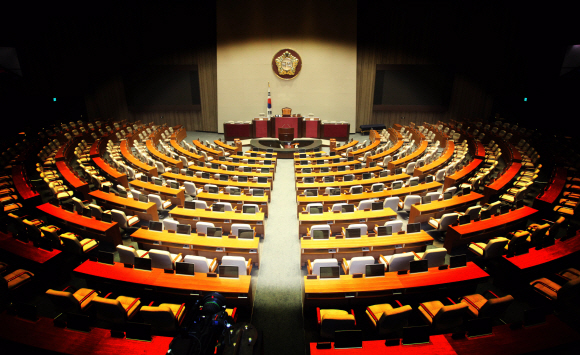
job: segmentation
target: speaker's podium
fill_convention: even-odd
[[[294,138],[294,128],[292,127],[282,127],[278,128],[278,139],[281,141],[285,141],[289,142],[293,140]]]

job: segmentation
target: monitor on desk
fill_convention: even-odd
[[[238,176],[238,182],[245,183],[249,182],[248,181],[248,177],[246,176]]]
[[[411,179],[410,182],[410,186],[413,187],[418,185],[419,183],[418,179]]]
[[[425,183],[432,183],[434,181],[434,177],[433,175],[429,175],[425,177]]]
[[[151,263],[152,259],[148,258],[136,257],[135,256],[134,261],[135,262],[134,267],[135,269],[151,271]]]
[[[377,201],[379,202],[372,202],[371,205],[371,210],[373,211],[378,210],[382,210],[384,209],[383,202]]]
[[[363,347],[363,337],[362,330],[335,330],[335,338],[334,349],[359,349]]]
[[[263,165],[272,165],[272,161],[270,160],[264,160],[263,163]]]
[[[420,223],[408,223],[407,226],[407,233],[416,233],[420,232]]]
[[[228,181],[229,179],[229,175],[224,174],[220,174],[219,176],[219,180],[222,181]]]
[[[194,276],[195,274],[194,269],[194,264],[189,263],[185,262],[176,262],[175,265],[176,270],[176,274],[187,275]]]
[[[328,155],[332,156],[336,156],[336,152],[330,152],[330,154]]]
[[[359,238],[361,237],[361,233],[360,228],[346,228],[345,231],[345,238]]]
[[[402,168],[398,168],[395,170],[395,174],[398,175],[403,173],[403,169]]]
[[[462,189],[463,193],[463,195],[467,195],[470,194],[471,190],[471,188],[470,187],[466,187]]]
[[[208,188],[208,192],[214,194],[218,194],[219,192],[219,187],[217,186],[209,186]]]
[[[469,338],[490,335],[493,333],[492,328],[492,319],[488,317],[482,317],[484,318],[479,318],[468,320],[467,325],[467,334]]]
[[[471,216],[469,215],[462,215],[460,216],[459,217],[459,225],[469,224],[471,220]]]
[[[427,204],[431,203],[431,196],[422,196],[422,199],[421,204]]]
[[[267,153],[266,155],[265,153],[265,158],[267,159],[271,159],[273,158],[273,154],[271,153]]]
[[[329,191],[329,195],[332,196],[337,196],[341,195],[341,190],[338,188],[331,188]]]
[[[253,152],[250,152],[250,157],[257,157],[258,156],[257,153]]]
[[[138,201],[140,202],[147,203],[148,201],[148,195],[143,194],[139,194]]]
[[[302,173],[304,174],[308,174],[312,173],[312,168],[302,168]]]
[[[309,214],[322,214],[323,212],[323,207],[321,206],[310,206],[309,210]]]
[[[340,158],[333,158],[332,161],[333,164],[340,163]]]
[[[241,189],[236,187],[232,187],[234,188],[230,188],[229,193],[232,196],[240,196],[241,194]]]
[[[520,209],[520,208],[524,207],[524,201],[522,200],[517,200],[516,203],[516,209]]]
[[[177,167],[172,167],[172,173],[175,174],[180,174],[180,169]]]
[[[428,260],[420,260],[416,261],[411,261],[410,264],[410,272],[411,274],[416,273],[428,272]]]
[[[501,205],[500,208],[500,213],[502,214],[509,213],[511,209],[511,206],[507,205]]]
[[[448,200],[452,198],[452,193],[450,192],[444,192],[443,196],[443,200]]]
[[[303,153],[300,153],[299,155],[299,159],[305,159],[307,158],[307,154]]]
[[[172,181],[170,183],[170,188],[175,189],[180,189],[180,184],[178,182]]]
[[[66,203],[62,204],[62,208],[67,211],[73,213],[75,210],[75,206],[74,204],[69,202],[70,203]]]
[[[256,164],[256,160],[254,159],[248,159],[248,164],[252,165]]]
[[[245,155],[244,154],[243,151],[238,151],[237,150],[236,155],[241,156]]]
[[[329,183],[334,182],[334,176],[324,176],[324,181],[325,183]]]
[[[92,216],[92,210],[89,208],[84,208],[82,212],[82,215],[87,218],[91,218]]]
[[[341,212],[344,213],[353,213],[355,210],[355,206],[352,204],[341,205]]]
[[[191,235],[191,225],[189,224],[178,224],[177,227],[176,234],[187,235]]]
[[[314,177],[305,177],[303,181],[305,183],[311,184],[314,183]]]
[[[215,163],[211,163],[211,169],[219,169],[219,164]]]
[[[127,198],[128,194],[126,190],[119,190],[119,196],[123,198]],[[156,183],[157,185],[157,180]]]
[[[220,265],[218,269],[218,273],[220,278],[239,278],[239,274],[238,267],[236,266],[230,266]]]
[[[254,239],[254,230],[252,229],[239,229],[238,232],[238,238],[241,239]]]
[[[231,165],[227,165],[226,168],[227,171],[235,171],[235,166]]]
[[[148,182],[148,177],[145,175],[141,175],[140,180],[143,182]]]
[[[253,196],[258,197],[263,197],[264,195],[264,189],[252,189],[253,191]]]
[[[106,185],[104,186],[102,186],[102,190],[106,193],[110,193],[110,186]]]
[[[222,156],[219,156],[218,159],[220,161],[226,161],[226,157]]]
[[[316,189],[306,189],[305,192],[305,196],[312,197],[318,196],[318,190]]]
[[[194,201],[185,201],[184,204],[184,208],[187,209],[196,209],[196,202]]]
[[[349,156],[348,158],[347,156],[347,161],[350,162],[354,161],[354,157],[353,156]]]
[[[300,165],[308,165],[308,161],[304,160],[301,160],[300,163]]]
[[[212,206],[212,211],[215,212],[224,212],[225,210],[225,205],[220,203],[214,203]]]
[[[210,179],[210,173],[206,172],[202,172],[202,179]]]
[[[372,192],[380,192],[384,190],[384,186],[381,184],[373,184],[372,187]]]
[[[240,161],[240,159],[238,158],[232,158],[232,162],[235,163],[239,163]]]
[[[99,263],[114,265],[114,253],[100,250],[98,251],[97,252],[97,259]]]
[[[321,167],[320,169],[320,173],[328,173],[330,170],[330,168],[328,167]]]
[[[257,182],[257,183],[264,184],[268,183],[268,178],[266,177],[258,177]]]
[[[465,267],[467,262],[465,253],[461,255],[454,256],[450,256],[449,263],[449,268],[452,268]]]
[[[108,223],[112,223],[112,217],[111,213],[102,213],[101,218],[102,221]]]
[[[362,179],[365,180],[371,179],[373,177],[371,173],[363,173],[362,175]]]
[[[485,220],[490,218],[491,216],[491,211],[489,210],[482,210],[480,214],[480,216],[481,220]]]
[[[338,279],[340,274],[339,267],[340,266],[323,266],[321,267],[320,268],[320,279]]]
[[[160,232],[163,231],[163,226],[162,222],[158,221],[149,221],[149,230],[154,231]]]
[[[341,172],[346,171],[346,166],[342,165],[343,166],[338,166],[337,169],[338,172]]]
[[[425,344],[430,343],[429,325],[422,325],[420,326],[404,327],[403,332],[402,345],[406,345]]]
[[[209,237],[213,237],[220,238],[222,237],[222,228],[220,227],[207,227],[206,231],[206,235]]]
[[[392,235],[392,226],[388,225],[390,226],[378,226],[376,229],[377,236],[388,236]]]
[[[399,181],[392,183],[392,189],[394,190],[401,189],[403,185],[403,182]]]
[[[377,166],[377,162],[375,161],[371,162],[370,161],[369,167],[373,168]]]
[[[244,166],[243,168],[243,172],[247,173],[251,173],[252,172],[252,168],[247,166]]]
[[[163,184],[163,180],[160,178],[155,178],[154,180],[154,184],[157,186],[162,186]],[[120,190],[119,192],[120,196],[121,194],[123,191],[124,190]],[[126,191],[124,191],[125,193],[125,198],[126,196]]]
[[[313,239],[329,239],[329,230],[325,229],[322,230],[318,229],[317,230],[313,230],[311,233]]]
[[[384,264],[369,264],[365,265],[365,277],[384,277],[385,275],[385,268]]]
[[[247,214],[255,214],[257,213],[256,208],[256,206],[247,205],[243,205],[242,208],[242,213]]]
[[[389,170],[383,170],[379,173],[379,177],[385,177],[389,176],[390,172]]]
[[[358,170],[362,169],[362,165],[359,163],[355,163],[357,164],[354,164],[353,168],[354,170]]]
[[[270,168],[261,168],[260,171],[263,174],[269,174],[270,172]]]
[[[197,166],[202,167],[206,166],[204,165],[206,164],[202,161],[198,161],[197,164]]]
[[[320,152],[321,151],[320,147],[315,147],[317,148],[313,148],[313,152]]]
[[[192,170],[188,170],[190,169],[186,170],[185,175],[189,177],[193,177],[194,175],[194,171]]]

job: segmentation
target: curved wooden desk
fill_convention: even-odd
[[[116,263],[112,265],[89,261],[85,261],[73,271],[76,275],[85,279],[89,285],[105,283],[127,288],[128,287],[143,292],[152,290],[157,293],[178,295],[184,297],[192,297],[200,298],[211,292],[219,292],[227,299],[228,303],[236,303],[247,306],[252,305],[252,296],[250,287],[251,275],[242,275],[237,279],[231,278],[207,277],[207,274],[196,272],[194,276],[165,273],[163,269],[154,268],[150,271],[129,268],[125,268],[122,263]]]
[[[299,237],[307,234],[307,228],[310,228],[314,225],[327,224],[331,226],[331,231],[333,234],[341,232],[341,228],[346,227],[350,224],[366,224],[369,230],[372,230],[377,223],[380,226],[388,221],[393,220],[397,217],[397,213],[388,207],[381,210],[369,211],[356,211],[352,213],[344,213],[324,212],[321,214],[316,214],[300,213],[298,217],[299,221]]]
[[[422,140],[418,148],[410,154],[402,158],[395,161],[390,161],[388,164],[388,169],[393,170],[404,165],[417,160],[423,155],[428,146],[428,142],[426,140]]]
[[[517,162],[511,164],[495,181],[488,185],[484,186],[484,196],[483,202],[486,203],[490,200],[491,197],[495,195],[507,186],[516,176],[521,168],[522,164]]]
[[[76,190],[81,193],[84,199],[88,199],[88,194],[90,190],[88,183],[86,182],[75,173],[67,162],[63,160],[64,161],[57,161],[56,166],[59,172],[66,181],[70,185]]]
[[[425,175],[434,174],[438,170],[448,163],[453,156],[455,146],[453,141],[447,141],[446,149],[440,157],[431,163],[419,168],[415,168],[414,172],[414,176],[418,176],[421,177]]]
[[[125,140],[120,143],[120,147],[121,153],[123,157],[128,163],[131,166],[146,174],[146,175],[155,177],[158,176],[158,172],[157,168],[144,163],[132,155],[129,149],[128,140]]]
[[[479,167],[483,161],[481,158],[476,158],[471,162],[466,166],[465,166],[460,170],[451,175],[445,177],[444,185],[443,190],[460,183],[464,181],[477,171]]]
[[[213,259],[216,258],[221,262],[222,256],[242,256],[248,260],[251,258],[254,265],[259,267],[259,246],[260,238],[246,239],[231,238],[227,235],[218,238],[203,236],[199,236],[195,233],[188,235],[183,235],[170,232],[166,230],[161,232],[153,231],[141,228],[131,235],[133,241],[138,242],[139,249],[150,250],[148,249],[167,250],[176,254],[181,253],[185,255],[198,255]]]
[[[170,199],[173,205],[183,205],[185,200],[185,194],[184,189],[174,189],[167,187],[162,186],[158,186],[152,183],[144,182],[140,180],[132,180],[129,184],[139,189],[144,191],[148,194],[156,194],[160,195],[164,199]]]
[[[506,260],[520,270],[528,270],[537,267],[546,267],[550,263],[567,257],[580,251],[580,230],[575,236],[563,241],[559,239],[555,241],[555,244],[538,250],[534,249],[530,249],[528,253],[511,257],[503,256]]]
[[[193,182],[198,187],[202,187],[206,184],[211,184],[224,187],[231,186],[249,189],[252,188],[260,189],[264,189],[267,195],[269,196],[271,195],[270,191],[272,188],[272,184],[269,180],[267,183],[241,182],[230,180],[224,181],[213,179],[205,179],[196,177],[192,177],[180,174],[164,173],[162,176],[167,179],[175,180],[181,182],[186,181]]]
[[[255,227],[256,234],[264,235],[265,225],[265,217],[264,213],[259,212],[255,214],[248,214],[238,213],[242,211],[231,211],[219,212],[207,211],[204,209],[187,209],[179,206],[170,211],[170,215],[181,223],[190,224],[194,230],[197,222],[208,222],[212,223],[217,227],[221,227],[223,231],[229,233],[231,230],[231,225],[238,223],[248,224],[253,228]]]
[[[203,201],[212,202],[208,206],[214,202],[228,202],[232,204],[232,207],[237,207],[237,210],[242,210],[242,206],[245,204],[257,204],[267,218],[268,216],[268,202],[269,196],[265,194],[264,196],[238,195],[230,195],[221,191],[217,194],[213,194],[208,192],[202,192],[197,194],[196,198]]]
[[[158,151],[151,140],[147,140],[146,145],[147,149],[152,156],[156,159],[161,161],[165,164],[167,164],[172,167],[183,168],[183,162],[179,160],[174,159]]]
[[[215,150],[205,145],[198,140],[192,140],[193,144],[195,145],[198,150],[202,150],[206,152],[207,154],[216,158],[220,156],[223,156],[223,152],[218,150]]]
[[[312,189],[316,188],[319,190],[319,194],[323,193],[327,187],[334,187],[341,188],[341,190],[346,190],[348,191],[351,186],[361,185],[364,187],[369,187],[373,184],[378,183],[382,183],[386,185],[390,185],[393,181],[400,180],[405,180],[411,177],[407,174],[400,174],[398,175],[392,175],[380,178],[375,178],[364,180],[343,181],[339,182],[338,181],[325,183],[323,182],[309,184],[300,182],[296,183],[296,190],[301,193],[307,189]]]
[[[443,214],[466,210],[469,207],[476,204],[479,200],[483,199],[483,195],[473,192],[463,196],[453,196],[450,200],[434,201],[428,204],[420,204],[411,206],[411,209],[409,215],[409,223],[424,222],[428,222],[431,217],[436,218],[440,218]]]
[[[137,215],[140,219],[157,221],[159,220],[157,208],[156,204],[153,202],[140,202],[130,198],[124,198],[112,193],[107,193],[101,190],[94,190],[89,195],[95,199],[100,206],[107,206],[115,209],[119,209],[129,215]]]
[[[127,175],[119,172],[104,161],[101,157],[97,156],[91,158],[97,167],[101,169],[107,180],[112,180],[115,184],[119,184],[126,188],[129,188]]]
[[[566,184],[567,178],[567,169],[564,167],[556,167],[553,172],[550,180],[548,184],[538,196],[534,200],[533,206],[537,209],[546,211],[550,211],[553,205],[556,201],[562,192]]]
[[[354,174],[356,176],[362,176],[363,173],[377,173],[383,170],[379,165],[374,167],[367,167],[360,169],[356,170],[334,171],[330,171],[327,173],[314,172],[309,174],[299,173],[295,174],[297,182],[302,180],[303,177],[309,177],[322,178],[330,175],[334,176],[338,176],[350,174]]]
[[[336,152],[338,153],[336,154],[341,153],[347,149],[356,145],[359,143],[357,140],[354,140],[350,142],[342,145],[343,146],[337,147],[333,150],[330,150]]]

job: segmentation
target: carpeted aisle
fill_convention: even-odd
[[[296,199],[293,166],[293,159],[279,160],[275,177],[273,190],[269,207],[269,216],[266,223],[265,238],[260,254],[260,268],[252,318],[252,324],[262,331],[264,335],[264,354],[305,354],[304,333],[302,311],[302,280],[300,266],[300,250],[298,234],[298,223],[296,215]]]

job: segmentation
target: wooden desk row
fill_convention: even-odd
[[[391,296],[395,294],[402,294],[425,293],[431,289],[435,291],[441,288],[463,287],[469,284],[474,286],[478,283],[486,280],[490,276],[473,262],[468,262],[465,267],[443,270],[436,268],[429,268],[429,272],[423,273],[400,275],[395,272],[387,272],[384,277],[369,277],[355,278],[351,275],[341,275],[339,279],[308,279],[304,276],[304,303],[306,307],[315,307],[326,301],[348,302],[352,299],[360,299],[372,305],[375,299]]]
[[[202,187],[207,184],[211,184],[223,187],[229,186],[238,187],[242,189],[248,189],[252,188],[259,189],[264,189],[266,195],[271,196],[272,182],[266,182],[268,183],[241,182],[230,180],[224,181],[213,179],[205,179],[196,177],[192,177],[180,174],[164,173],[162,176],[166,179],[175,180],[181,183],[188,181],[189,182],[193,182],[198,187]]]
[[[157,150],[156,146],[154,144],[152,139],[148,139],[146,142],[147,149],[154,159],[160,161],[168,167],[176,167],[180,169],[183,168],[183,163],[181,160],[177,160],[164,154]],[[159,130],[153,134],[160,134]]]
[[[437,170],[441,169],[445,165],[449,162],[453,156],[454,152],[455,146],[453,141],[447,140],[446,150],[442,153],[440,157],[431,163],[418,168],[415,168],[414,172],[414,176],[422,177],[431,174],[435,174]]]
[[[529,250],[528,253],[511,257],[503,256],[506,260],[520,270],[528,270],[536,268],[536,267],[543,268],[547,267],[550,263],[557,261],[572,255],[580,251],[580,232],[579,230],[575,236],[566,240],[562,240],[560,239],[556,240],[554,245],[537,250],[533,248]]]
[[[247,172],[239,171],[236,166],[236,170],[232,171],[223,169],[221,167],[216,169],[204,166],[200,166],[193,164],[187,168],[194,171],[206,172],[212,174],[222,174],[230,176],[247,176],[248,178],[252,177],[265,177],[270,180],[274,180],[274,174],[273,170],[268,173],[263,173],[255,171]],[[220,162],[215,162],[215,164],[221,165]]]
[[[51,218],[60,224],[66,225],[68,229],[86,238],[92,238],[101,242],[106,242],[115,245],[123,244],[118,224],[116,222],[108,223],[91,218],[84,217],[76,212],[69,212],[60,207],[57,207],[49,203],[46,203],[36,207],[41,211],[45,213]]]
[[[506,235],[508,233],[515,230],[519,227],[524,227],[528,218],[538,210],[525,206],[523,207],[498,216],[493,216],[489,219],[472,222],[468,224],[449,227],[446,236],[444,246],[449,252],[456,246],[468,244],[472,242],[485,242],[493,238]]]
[[[13,184],[18,194],[25,202],[29,203],[32,201],[40,200],[40,195],[35,189],[28,178],[24,164],[20,164],[14,163],[11,170]]]
[[[502,190],[507,187],[510,182],[514,179],[519,172],[522,166],[522,164],[518,162],[514,162],[504,170],[502,174],[494,181],[488,185],[484,186],[484,197],[483,202],[486,203],[490,201],[491,197],[496,195]]]
[[[445,177],[444,185],[443,190],[461,183],[465,181],[475,173],[483,162],[482,158],[475,157],[469,164],[465,166],[460,170],[451,175]]]
[[[217,258],[220,262],[223,256],[243,256],[247,261],[251,258],[254,265],[259,267],[260,258],[259,260],[260,238],[246,239],[231,238],[226,234],[219,238],[203,236],[194,233],[187,235],[172,233],[166,230],[161,232],[153,231],[141,228],[131,235],[133,241],[138,242],[139,249],[150,250],[148,249],[167,250],[172,253],[187,255],[197,255],[206,257],[211,259]]]
[[[358,205],[362,200],[375,199],[382,200],[386,198],[395,196],[399,197],[409,195],[418,195],[422,196],[429,192],[437,191],[441,187],[441,183],[434,181],[430,183],[422,183],[416,186],[410,186],[395,190],[389,188],[379,192],[374,192],[370,191],[359,194],[342,193],[336,196],[325,196],[324,194],[316,196],[305,196],[302,194],[297,196],[298,210],[298,214],[310,203],[323,203],[325,209],[332,207],[333,204],[343,202]]]
[[[533,207],[539,210],[550,211],[558,198],[561,194],[566,184],[567,178],[567,169],[564,167],[556,167],[553,172],[550,180],[548,184],[538,196],[534,200]]]
[[[483,198],[483,195],[473,192],[469,193],[471,194],[460,196],[453,196],[450,200],[434,201],[428,204],[417,204],[412,206],[409,215],[409,223],[428,222],[431,217],[436,218],[440,218],[443,214],[455,212],[460,212],[464,211],[469,207],[474,205]]]
[[[268,217],[268,202],[269,196],[267,195],[262,196],[242,195],[233,195],[227,194],[221,191],[217,194],[213,194],[208,192],[202,192],[197,194],[196,199],[204,201],[209,202],[208,205],[212,204],[215,202],[227,202],[232,204],[232,207],[237,207],[238,210],[242,210],[242,206],[245,204],[257,204],[262,211],[265,215],[265,217]]]
[[[93,162],[100,170],[102,174],[107,180],[112,181],[115,185],[119,184],[126,188],[129,188],[128,182],[128,178],[126,174],[118,172],[118,171],[105,162],[102,158],[97,156],[91,158]]]
[[[335,258],[341,261],[343,257],[349,261],[352,257],[363,256],[372,256],[376,259],[381,255],[388,255],[413,251],[420,252],[425,251],[427,245],[433,244],[433,238],[427,233],[423,231],[418,233],[400,234],[395,234],[391,236],[384,236],[376,237],[373,232],[368,235],[364,235],[359,238],[341,238],[331,237],[328,239],[308,239],[301,238],[301,263],[302,267],[308,260],[331,258]]]
[[[299,221],[299,236],[303,236],[306,235],[308,229],[315,225],[330,225],[332,234],[341,233],[342,227],[346,227],[351,224],[366,224],[369,230],[373,230],[374,226],[377,225],[382,226],[385,222],[396,219],[397,213],[388,207],[381,210],[367,211],[357,211],[350,213],[323,212],[322,214],[316,214],[300,213],[298,217]]]
[[[256,234],[264,236],[265,227],[265,216],[263,212],[259,212],[255,214],[248,214],[240,213],[243,211],[232,211],[218,212],[208,211],[204,209],[188,209],[178,206],[170,211],[171,216],[180,223],[193,225],[191,227],[195,229],[196,222],[208,222],[212,223],[217,227],[221,227],[225,233],[229,233],[231,230],[231,225],[239,223],[248,224],[253,228],[255,228]]]
[[[138,139],[140,133],[144,132],[150,126],[143,126],[138,131],[134,131],[133,134],[127,135],[125,140],[121,141],[120,146],[121,153],[126,162],[131,166],[141,172],[149,176],[157,176],[158,174],[157,168],[144,163],[131,154],[130,148],[133,146],[134,139]]]
[[[0,249],[26,260],[38,267],[45,267],[50,262],[58,258],[61,253],[60,251],[55,249],[51,251],[39,248],[33,245],[32,242],[26,243],[16,239],[10,234],[6,234],[0,231]],[[34,272],[37,270],[30,270]]]
[[[78,276],[84,278],[89,286],[95,289],[102,289],[99,285],[103,284],[112,285],[126,289],[134,289],[136,293],[150,292],[161,294],[179,295],[185,298],[201,298],[212,292],[218,292],[228,299],[226,304],[252,306],[252,297],[250,285],[251,275],[241,275],[238,279],[230,278],[209,277],[204,273],[197,273],[193,276],[165,273],[163,269],[153,269],[149,271],[127,268],[121,263],[116,263],[112,265],[90,261],[86,261],[75,269],[74,273]]]
[[[123,211],[127,215],[137,215],[142,220],[150,220],[157,221],[159,220],[157,208],[156,204],[153,202],[142,202],[129,198],[124,198],[112,193],[107,193],[101,190],[94,190],[89,195],[96,200],[98,205],[107,207],[108,208],[117,209]]]
[[[358,143],[358,141],[356,140],[352,140],[352,141],[342,145],[343,146],[337,147],[335,145],[334,150],[332,146],[331,149],[331,151],[336,151],[334,152],[340,153],[345,152],[348,148],[356,146]]]
[[[299,182],[296,183],[296,191],[299,193],[303,193],[307,189],[318,189],[320,194],[324,193],[327,187],[334,187],[339,188],[347,191],[353,186],[361,185],[364,187],[370,188],[373,184],[378,183],[382,183],[386,185],[390,185],[393,181],[410,179],[410,175],[406,174],[399,174],[397,175],[391,175],[384,177],[374,178],[363,180],[343,181],[337,182],[339,181],[324,183],[326,182],[316,182],[311,184],[307,183]]]
[[[140,180],[134,180],[128,183],[130,186],[147,194],[156,194],[160,195],[162,199],[169,199],[173,205],[183,205],[185,201],[185,190],[180,188],[181,189],[174,189],[167,187],[163,186],[159,186],[149,182],[144,182]]]

